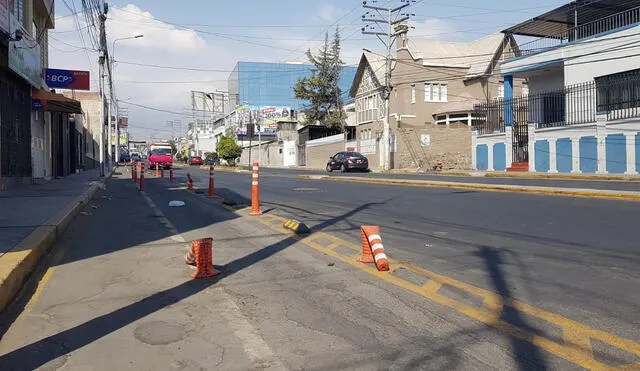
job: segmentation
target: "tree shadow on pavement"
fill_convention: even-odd
[[[10,352],[0,357],[0,370],[31,370],[36,369],[53,360],[70,353],[118,330],[142,318],[199,293],[237,272],[252,266],[257,263],[269,258],[299,241],[298,236],[290,236],[278,242],[217,268],[223,273],[210,279],[188,281],[166,290],[159,292],[109,313],[100,316],[74,327],[50,336]],[[377,203],[369,203],[360,206],[342,215],[321,223],[326,227],[338,222],[352,214],[372,206]]]
[[[507,322],[525,331],[530,337],[535,334],[542,335],[539,330],[529,325],[522,315],[512,304],[515,299],[512,294],[508,280],[504,271],[501,267],[504,263],[501,251],[492,247],[484,246],[480,246],[475,254],[483,260],[486,270],[489,274],[491,284],[496,292],[500,295],[503,304],[499,319]],[[509,336],[517,364],[519,370],[531,370],[532,363],[546,370],[547,362],[540,349],[530,342],[521,340],[511,336]]]

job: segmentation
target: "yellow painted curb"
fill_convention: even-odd
[[[606,192],[598,190],[568,189],[519,186],[496,185],[447,182],[439,182],[385,179],[365,178],[357,178],[326,176],[314,177],[306,175],[299,175],[298,177],[304,179],[316,179],[337,181],[380,184],[441,188],[471,189],[473,190],[501,192],[528,193],[550,195],[578,197],[592,198],[613,199],[640,201],[640,191],[635,193],[622,191],[610,191]]]
[[[115,172],[117,168],[113,168],[99,184],[93,185],[67,207],[56,214],[46,222],[46,226],[39,226],[11,250],[0,256],[0,311],[7,307],[18,293],[26,280],[37,266],[41,259],[54,245],[56,240],[68,227],[78,214],[82,207],[89,202],[103,185]]]
[[[603,176],[597,175],[571,174],[544,174],[522,173],[492,172],[488,172],[483,176],[490,178],[513,178],[536,179],[560,179],[583,180],[597,181],[600,180],[605,181],[609,180],[630,181],[636,181],[640,182],[640,177],[636,176],[626,176],[604,175]]]

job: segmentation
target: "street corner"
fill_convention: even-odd
[[[296,234],[309,234],[311,231],[309,227],[306,224],[296,220],[291,219],[284,221],[283,226],[284,228],[293,232]]]

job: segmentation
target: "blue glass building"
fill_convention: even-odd
[[[303,109],[304,102],[295,98],[293,89],[298,79],[311,76],[314,66],[303,64],[273,63],[251,62],[238,62],[228,79],[228,86],[230,105],[231,109],[238,105],[247,104],[259,106],[279,106],[288,107],[295,110]],[[341,72],[340,85],[344,99],[348,98],[348,93],[358,68],[345,66]]]

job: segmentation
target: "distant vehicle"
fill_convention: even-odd
[[[219,158],[215,158],[209,157],[207,158],[206,158],[204,162],[206,166],[207,165],[212,165],[216,166],[220,164],[220,162]]]
[[[188,163],[190,165],[203,165],[204,163],[202,157],[198,156],[193,156],[189,158]]]
[[[125,152],[126,153],[121,153],[119,161],[121,163],[127,163],[131,161],[131,158],[130,154]]]
[[[165,169],[171,168],[173,161],[173,153],[171,145],[167,143],[154,143],[149,146],[149,149],[147,161],[149,169],[154,169],[159,166]]]
[[[327,172],[332,172],[334,170],[340,170],[343,172],[347,172],[352,170],[369,171],[368,163],[368,159],[360,153],[354,152],[340,152],[329,158],[326,168]]]
[[[134,152],[130,154],[130,160],[132,161],[139,162],[143,159],[142,158],[139,153],[135,152]]]

